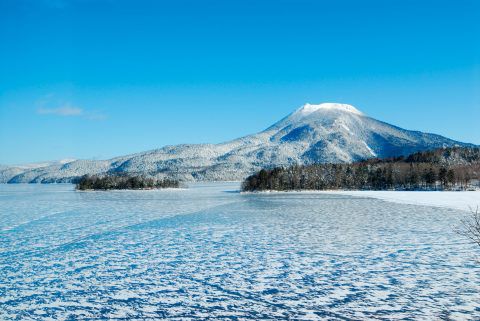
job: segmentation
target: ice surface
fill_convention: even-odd
[[[237,194],[238,183],[216,184],[194,185],[187,190],[88,192],[74,192],[70,185],[0,185],[0,320],[155,319],[167,318],[188,319],[222,318],[241,319],[426,319],[477,319],[480,315],[480,268],[477,263],[479,250],[454,231],[467,212],[452,209],[393,203],[371,198],[344,195],[295,193]]]
[[[444,207],[469,211],[475,211],[477,208],[480,209],[480,191],[464,191],[460,192],[450,191],[381,191],[329,191],[324,193],[343,195],[349,195],[359,197],[367,197],[376,198],[396,203],[413,204],[440,207]]]

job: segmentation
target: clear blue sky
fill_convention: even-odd
[[[106,158],[181,143],[220,142],[262,130],[305,103],[338,102],[351,104],[370,116],[406,128],[438,133],[458,140],[480,144],[480,1],[472,0],[431,1],[425,0],[350,0],[203,1],[39,0],[0,0],[0,163],[10,164],[67,158]]]

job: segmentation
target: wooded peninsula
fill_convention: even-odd
[[[406,157],[398,157],[382,159],[375,158],[347,164],[323,164],[299,165],[283,168],[263,169],[245,180],[242,185],[242,191],[257,191],[276,190],[280,191],[297,190],[474,190],[480,188],[480,148],[469,148],[453,147],[415,153]]]

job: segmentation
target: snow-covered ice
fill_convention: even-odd
[[[359,197],[367,197],[380,199],[391,202],[407,204],[413,204],[458,209],[466,211],[475,211],[477,208],[480,209],[480,191],[408,191],[326,191],[325,193],[341,195],[349,195]]]
[[[478,319],[480,315],[480,269],[478,262],[479,249],[454,231],[468,213],[456,209],[394,203],[372,198],[328,193],[291,193],[239,194],[238,183],[193,184],[188,190],[101,192],[76,193],[71,185],[0,185],[0,320],[157,319],[173,318],[180,319],[339,319]]]

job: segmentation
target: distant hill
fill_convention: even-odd
[[[240,180],[261,169],[298,164],[303,165],[319,163],[345,163],[372,158],[381,158],[411,154],[415,152],[455,146],[474,147],[474,145],[456,141],[437,135],[403,129],[368,117],[351,105],[328,103],[317,105],[306,104],[262,132],[219,144],[201,144],[168,146],[155,150],[101,161],[87,160],[78,160],[66,163],[56,163],[41,167],[32,168],[8,167],[0,168],[0,183],[38,183],[71,182],[86,174],[93,175],[109,173],[121,173],[152,176],[158,178],[170,178],[187,181],[204,180]]]

